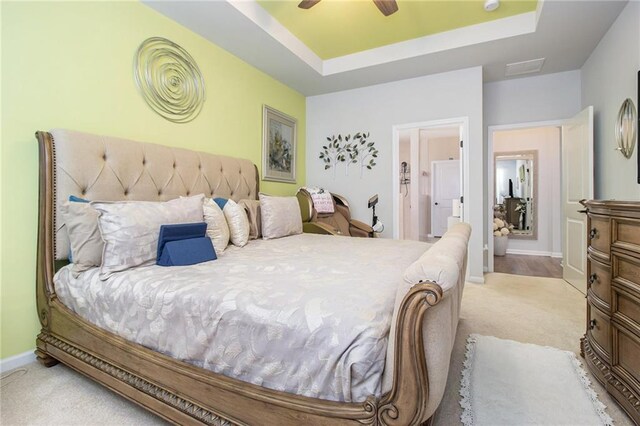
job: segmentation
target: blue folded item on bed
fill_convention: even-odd
[[[160,229],[157,256],[157,264],[161,266],[171,266],[190,265],[217,259],[211,240],[206,235],[206,230],[207,226],[205,222],[193,223],[169,225],[162,225]]]

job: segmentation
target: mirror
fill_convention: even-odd
[[[494,171],[495,181],[495,190],[494,217],[499,217],[514,226],[509,238],[536,239],[537,235],[536,225],[537,221],[536,200],[537,162],[537,151],[519,151],[517,152],[509,152],[495,153]]]

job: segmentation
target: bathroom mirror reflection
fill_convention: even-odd
[[[495,154],[495,190],[496,198],[494,206],[494,216],[501,218],[513,226],[510,238],[535,239],[537,218],[536,205],[536,187],[535,183],[537,179],[537,151],[519,151],[517,152],[503,152]]]

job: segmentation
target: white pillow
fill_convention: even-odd
[[[73,264],[73,270],[76,272],[81,272],[96,266],[100,266],[104,244],[99,231],[98,222],[99,212],[96,210],[88,202],[65,201],[61,207],[61,212],[68,232],[70,244],[70,260]]]
[[[220,255],[225,249],[229,243],[230,233],[228,225],[223,212],[215,201],[211,198],[205,198],[203,208],[204,219],[207,224],[207,236],[211,239],[217,255]]]
[[[231,244],[232,243],[237,246],[242,247],[248,243],[250,227],[247,215],[243,207],[239,206],[236,202],[231,199],[219,198],[215,198],[214,201],[221,207],[227,222],[229,228]]]
[[[160,226],[166,224],[203,222],[203,194],[191,197],[179,198],[164,202],[127,201],[121,202],[92,202],[91,204],[100,214],[98,221],[102,238],[105,242],[100,273],[100,278],[104,280],[108,278],[114,273],[136,266],[154,264],[156,257]]]
[[[260,193],[259,196],[261,213],[262,233],[263,239],[272,239],[297,234],[301,234],[303,230],[301,213],[298,201],[295,196],[286,197],[272,196]]]

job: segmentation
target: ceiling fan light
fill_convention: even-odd
[[[500,1],[498,0],[486,0],[484,4],[484,7],[485,11],[490,12],[496,10],[500,5]]]

